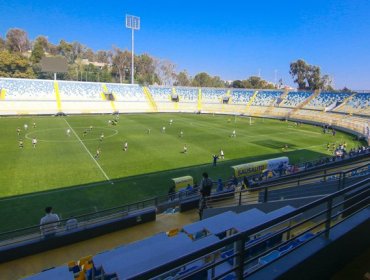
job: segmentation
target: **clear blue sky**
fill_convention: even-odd
[[[57,43],[62,39],[69,41],[79,41],[95,50],[104,49],[109,50],[114,45],[124,49],[131,49],[131,32],[124,27],[124,14],[133,14],[141,17],[141,30],[136,33],[136,53],[148,53],[156,57],[169,59],[177,65],[177,70],[187,69],[191,75],[204,71],[227,80],[236,79],[244,79],[259,72],[264,79],[274,82],[274,72],[276,68],[278,78],[282,77],[285,83],[293,85],[289,72],[289,62],[301,58],[312,64],[321,66],[322,73],[333,76],[335,87],[340,88],[345,86],[355,89],[370,89],[370,0],[310,0],[250,1],[246,0],[216,1],[202,0],[172,1],[133,1],[77,1],[66,0],[60,1],[32,1],[0,0],[0,36],[4,37],[8,29],[14,27],[25,29],[32,40],[39,35],[46,35],[52,43]]]

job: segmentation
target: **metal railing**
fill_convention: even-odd
[[[329,239],[332,228],[345,221],[348,217],[369,206],[370,178],[367,178],[355,184],[340,190],[335,193],[310,203],[291,212],[257,226],[252,229],[232,234],[219,241],[200,250],[180,257],[160,266],[132,276],[127,279],[164,279],[169,276],[173,279],[182,279],[198,275],[208,275],[212,279],[221,279],[229,275],[241,279],[258,271],[268,264],[280,258],[311,240],[317,237],[322,236]],[[357,193],[348,197],[356,189]]]
[[[324,168],[324,175],[314,176],[306,178],[301,178],[299,174],[291,180],[286,177],[282,182],[266,181],[267,185],[246,190],[236,191],[232,188],[221,193],[213,192],[213,196],[208,204],[215,204],[220,201],[223,206],[230,206],[241,205],[249,203],[270,202],[270,193],[281,186],[287,186],[291,187],[304,185],[306,183],[318,183],[321,181],[326,181],[335,176],[338,185],[338,189],[346,184],[346,180],[350,180],[351,174],[360,170],[369,169],[369,165],[367,164],[349,171],[345,172],[326,173]],[[77,227],[79,230],[88,228],[103,223],[107,223],[123,217],[133,212],[154,206],[160,214],[168,209],[173,210],[180,205],[184,201],[191,199],[198,200],[200,195],[197,187],[193,189],[155,197],[134,203],[111,208],[100,211],[74,216],[73,218],[78,221]],[[14,246],[25,242],[41,240],[43,236],[41,233],[39,224],[33,226],[0,233],[0,248],[11,245]],[[56,233],[57,234],[72,232],[67,225],[70,218],[60,220]],[[249,194],[252,192],[259,193],[263,193],[262,198],[257,199]],[[226,193],[233,194],[230,202],[230,196],[224,197]],[[223,182],[225,186],[228,182]],[[327,169],[333,168],[328,166]]]

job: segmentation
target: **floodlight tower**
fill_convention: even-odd
[[[134,84],[134,31],[136,30],[140,30],[140,17],[135,16],[131,15],[126,15],[126,28],[131,29],[132,33],[132,55],[131,74],[131,84]]]

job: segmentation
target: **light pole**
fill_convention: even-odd
[[[130,15],[126,15],[126,28],[131,29],[132,33],[132,55],[131,74],[131,84],[134,84],[134,30],[140,30],[140,17]]]

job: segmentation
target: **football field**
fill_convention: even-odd
[[[335,136],[323,133],[320,127],[305,125],[297,126],[293,123],[276,120],[216,115],[174,114],[131,114],[120,115],[116,125],[111,124],[115,117],[111,115],[99,115],[56,117],[0,117],[0,169],[0,230],[4,231],[38,224],[45,206],[51,205],[62,218],[82,214],[137,201],[167,193],[172,178],[191,174],[199,182],[202,172],[208,171],[213,180],[229,178],[232,174],[230,166],[262,159],[288,155],[291,162],[301,162],[319,158],[329,154],[326,148],[327,142],[334,143],[346,142],[349,149],[358,145],[351,135],[339,132]],[[212,167],[212,154],[218,154],[221,148],[225,154],[225,159],[219,161],[216,167]],[[34,137],[37,141],[35,147],[31,144]],[[123,150],[125,141],[128,145],[127,151]],[[230,137],[234,129],[237,137]],[[182,153],[186,144],[188,152]],[[287,144],[289,149],[281,150]],[[18,146],[23,142],[23,148]]]

